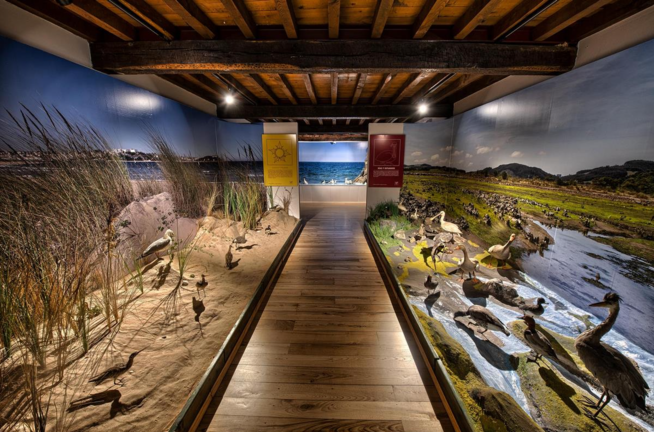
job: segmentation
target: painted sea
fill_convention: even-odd
[[[299,164],[299,175],[300,183],[304,184],[303,180],[306,179],[308,184],[320,184],[323,182],[329,182],[334,179],[337,184],[345,184],[345,179],[354,180],[360,174],[364,167],[364,162],[301,162]]]

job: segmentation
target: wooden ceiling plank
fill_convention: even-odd
[[[608,5],[598,12],[589,17],[585,18],[574,24],[567,30],[567,39],[574,43],[632,16],[650,7],[654,7],[654,0],[619,0],[616,2]]]
[[[253,81],[264,93],[270,102],[275,105],[280,104],[278,99],[272,90],[263,80],[259,75],[251,74],[247,76],[249,76]]]
[[[286,96],[292,104],[297,105],[298,103],[298,99],[294,92],[292,87],[289,81],[284,75],[280,74],[272,74],[272,75]]]
[[[371,38],[380,38],[384,30],[386,23],[391,12],[393,6],[394,0],[378,0],[373,19]]]
[[[332,73],[331,76],[331,101],[332,105],[337,103],[338,93],[338,73]]]
[[[165,18],[144,0],[120,0],[120,4],[124,5],[128,9],[135,15],[141,18],[145,22],[157,30],[165,39],[170,40],[177,39],[179,32],[177,28],[169,21]]]
[[[136,31],[133,26],[109,9],[93,0],[77,0],[73,3],[63,6],[68,10],[74,13],[99,27],[116,36],[124,41],[132,41],[136,39]]]
[[[220,0],[227,11],[241,31],[247,39],[252,39],[256,38],[256,25],[249,10],[246,6],[243,0]]]
[[[218,108],[218,117],[229,119],[243,118],[282,119],[295,119],[302,118],[319,120],[330,119],[357,119],[386,119],[411,117],[415,115],[415,105],[329,105],[260,105],[256,106],[241,104],[236,104],[228,107],[222,106]],[[430,117],[451,117],[453,110],[452,104],[441,104],[435,103],[430,106]]]
[[[487,75],[473,82],[459,90],[450,94],[448,97],[442,100],[448,103],[454,103],[459,101],[473,94],[478,92],[503,79],[507,76],[493,76]]]
[[[309,40],[250,41],[246,40],[190,40],[166,42],[96,42],[90,47],[94,67],[103,71],[127,74],[166,73],[283,73],[300,74],[323,73],[401,73],[424,72],[502,75],[534,75],[559,74],[572,69],[576,59],[577,47],[560,45],[464,43],[453,41],[393,40],[392,44],[382,40],[348,40],[338,39],[322,44]]]
[[[210,74],[204,74],[204,76],[214,84],[221,88],[223,92],[226,91],[230,90],[229,86],[222,80],[217,78],[215,75],[208,73]]]
[[[475,0],[473,4],[467,8],[463,15],[458,19],[453,28],[453,35],[454,39],[465,39],[478,25],[482,24],[499,4],[503,0]]]
[[[440,88],[428,96],[429,103],[437,103],[443,100],[449,96],[457,92],[473,83],[478,80],[484,77],[483,75],[458,75],[456,78],[451,80],[445,84]]]
[[[103,31],[95,25],[73,13],[49,1],[35,0],[7,0],[11,3],[74,34],[91,42],[99,40]]]
[[[542,41],[546,40],[578,21],[612,2],[614,0],[573,0],[554,14],[536,26],[532,30],[532,39],[535,41]]]
[[[353,105],[356,105],[358,101],[365,86],[366,78],[367,80],[367,75],[366,73],[362,73],[358,75],[356,87],[352,102]]]
[[[302,77],[308,94],[310,98],[313,105],[317,105],[317,100],[313,84],[311,80],[311,78],[309,74],[303,74]]]
[[[216,104],[220,102],[218,96],[211,92],[207,91],[203,88],[194,83],[193,80],[190,80],[182,74],[172,74],[170,75],[160,75],[161,78],[191,93],[208,101]]]
[[[540,8],[550,0],[523,0],[496,23],[492,28],[491,34],[492,40],[497,40],[511,30],[518,24]]]
[[[339,35],[340,16],[341,4],[341,0],[328,0],[328,7],[327,11],[328,19],[328,31],[330,39],[338,39]]]
[[[205,39],[213,39],[217,37],[218,33],[217,27],[213,22],[199,7],[194,0],[163,0],[165,4],[173,10],[177,14],[192,28]]]
[[[424,37],[438,17],[442,9],[447,5],[449,0],[427,0],[427,1],[421,10],[413,25],[413,29],[412,31],[414,39],[419,39]]]
[[[374,96],[371,103],[374,105],[379,101],[384,94],[388,88],[391,82],[395,77],[397,75],[393,74],[387,74],[382,78],[382,83],[379,87]]]
[[[291,39],[297,39],[297,23],[293,7],[292,0],[275,0],[275,5],[284,28],[288,38]]]
[[[408,96],[413,89],[420,84],[425,82],[428,75],[427,73],[413,73],[406,81],[400,89],[398,90],[397,94],[391,103],[396,104],[401,101]]]
[[[220,75],[221,79],[222,79],[230,86],[231,86],[230,90],[241,95],[247,100],[257,106],[259,99],[252,93],[241,83],[237,79],[230,75]],[[247,116],[250,117],[259,117],[255,115],[256,116]]]
[[[414,105],[422,101],[430,90],[437,85],[442,81],[448,78],[449,74],[436,74],[413,95],[411,102]]]

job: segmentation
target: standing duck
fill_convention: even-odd
[[[432,218],[431,219],[432,221],[437,218],[440,218],[439,223],[442,230],[452,235],[450,242],[454,244],[454,235],[456,234],[461,236],[462,232],[456,224],[444,221],[445,216],[445,212],[442,211]]]
[[[606,294],[601,302],[590,304],[591,307],[600,307],[609,309],[609,315],[602,323],[578,336],[575,341],[575,347],[580,358],[586,367],[603,386],[604,390],[596,406],[597,410],[593,415],[594,419],[610,401],[614,394],[623,406],[630,409],[640,408],[646,410],[646,398],[649,391],[648,385],[642,375],[636,362],[609,345],[601,342],[601,338],[609,332],[617,320],[620,309],[620,296],[614,292]]]
[[[475,259],[470,259],[466,247],[463,245],[457,245],[454,250],[461,250],[463,253],[463,258],[460,262],[458,271],[460,271],[463,277],[467,271],[470,280],[471,279],[477,281],[476,272],[479,268],[479,262]]]
[[[511,254],[510,250],[510,246],[515,239],[516,235],[512,233],[508,241],[503,245],[496,245],[492,246],[488,249],[488,253],[499,261],[505,262],[509,259]]]
[[[510,335],[504,324],[489,310],[482,306],[476,305],[472,305],[465,311],[458,311],[454,313],[454,318],[467,316],[471,318],[477,326],[484,329],[483,334],[488,330],[498,331],[503,333],[508,336]]]
[[[536,361],[544,356],[553,359],[557,359],[557,356],[548,338],[542,333],[537,330],[535,321],[533,317],[529,315],[526,315],[520,318],[526,323],[527,327],[523,334],[525,340],[528,346],[533,350],[536,355]]]
[[[521,301],[518,306],[520,310],[530,313],[531,315],[535,315],[539,316],[543,314],[545,309],[544,304],[547,304],[544,298],[541,297],[533,299],[529,299],[528,301],[524,300]]]

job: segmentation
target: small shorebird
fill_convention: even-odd
[[[156,240],[148,246],[139,258],[141,259],[146,257],[154,253],[159,260],[158,253],[162,251],[171,246],[174,238],[174,233],[171,229],[167,229],[164,234],[162,238]]]
[[[231,251],[232,246],[230,243],[230,245],[227,252],[225,256],[225,265],[228,270],[230,270],[232,269],[232,265],[233,255]]]
[[[499,261],[506,262],[510,257],[511,252],[510,251],[510,246],[515,239],[516,235],[512,233],[508,241],[503,245],[493,245],[488,249],[488,253]]]
[[[141,351],[133,352],[129,357],[127,363],[121,363],[114,366],[108,369],[93,377],[88,381],[97,385],[108,379],[113,378],[115,385],[118,378],[132,367],[134,359]]]
[[[450,242],[454,244],[454,234],[460,235],[463,233],[460,229],[456,224],[444,221],[445,216],[445,212],[443,210],[431,219],[432,223],[435,219],[439,218],[439,224],[442,230],[452,235]]]
[[[533,317],[528,315],[526,315],[520,318],[527,324],[527,328],[524,332],[523,335],[528,346],[533,350],[536,355],[536,362],[544,356],[553,359],[558,360],[557,356],[548,338],[542,333],[537,330],[535,326],[535,321]]]
[[[438,281],[432,281],[432,277],[431,275],[427,275],[425,279],[424,286],[428,290],[428,294],[431,294],[431,291],[436,290],[438,286]]]
[[[454,318],[466,316],[470,317],[478,327],[485,329],[480,333],[484,333],[488,330],[492,330],[501,332],[508,336],[511,335],[505,326],[491,311],[484,307],[476,305],[472,305],[465,311],[458,311],[454,313]]]

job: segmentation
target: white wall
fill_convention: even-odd
[[[301,193],[301,203],[308,203],[339,202],[346,203],[366,203],[366,186],[354,185],[300,185]]]

